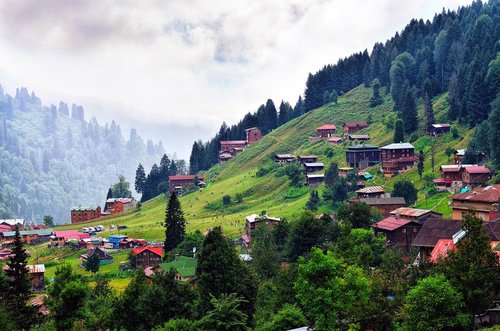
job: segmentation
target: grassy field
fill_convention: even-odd
[[[324,141],[310,143],[307,138],[316,134],[316,128],[324,124],[335,124],[340,137],[343,123],[347,121],[369,121],[369,127],[359,132],[368,134],[372,137],[369,143],[381,146],[392,142],[393,129],[385,127],[385,120],[392,111],[393,104],[388,95],[384,96],[384,103],[374,108],[368,108],[371,90],[363,87],[358,87],[340,97],[337,104],[331,103],[291,121],[273,131],[239,155],[222,166],[217,164],[204,174],[208,187],[179,198],[187,220],[187,231],[199,230],[204,232],[213,227],[221,225],[228,236],[235,237],[241,235],[244,230],[244,217],[252,213],[267,211],[270,215],[289,219],[293,219],[302,212],[309,197],[309,188],[293,188],[281,170],[270,161],[275,153],[314,154],[327,166],[334,161],[341,166],[345,165],[344,150],[348,147],[348,143],[334,147],[330,146]],[[132,210],[119,215],[111,216],[83,224],[61,226],[57,229],[80,229],[85,226],[100,224],[106,226],[105,237],[119,231],[108,229],[111,224],[129,226],[120,232],[134,238],[141,238],[151,241],[162,241],[164,237],[163,223],[166,204],[166,196],[159,196],[143,204],[141,210]],[[439,178],[439,165],[451,162],[445,154],[446,147],[465,148],[472,134],[471,130],[459,126],[460,137],[454,140],[450,134],[432,139],[423,135],[423,126],[418,131],[420,138],[412,142],[417,150],[423,150],[426,154],[424,177]],[[448,204],[449,193],[441,193],[427,197],[424,191],[425,181],[420,179],[415,169],[390,179],[383,177],[377,165],[367,170],[375,176],[366,185],[383,185],[389,193],[396,182],[404,178],[413,182],[419,190],[419,198],[415,207],[432,209],[450,217],[451,210]],[[433,99],[436,120],[444,119],[448,107],[445,94]],[[116,252],[115,263],[102,268],[104,273],[116,270],[120,260],[124,260],[125,253]],[[80,252],[70,252],[61,254],[66,262],[77,265]],[[321,202],[318,212],[330,213],[334,211],[329,203]],[[272,170],[263,176],[256,176],[259,167],[268,167]],[[223,206],[221,202],[224,195],[230,195],[233,202],[228,206]],[[117,277],[113,282],[117,288],[124,286],[123,278]],[[431,147],[434,143],[434,171],[431,165]],[[419,101],[419,122],[423,123],[422,117],[423,109]],[[244,198],[240,204],[234,202],[237,193]],[[52,264],[51,257],[57,257],[56,253],[47,255],[47,262]],[[317,189],[322,192],[323,185]]]

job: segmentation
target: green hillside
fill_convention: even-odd
[[[327,123],[337,125],[339,132],[345,121],[370,121],[369,127],[359,132],[370,134],[372,144],[383,145],[392,142],[393,130],[386,127],[385,123],[392,112],[393,104],[389,96],[385,96],[383,104],[373,108],[368,107],[371,89],[360,86],[342,96],[336,104],[331,103],[291,121],[275,130],[224,165],[216,165],[204,174],[208,184],[206,188],[180,198],[188,224],[188,231],[199,230],[203,232],[217,225],[222,225],[226,233],[235,237],[242,233],[244,226],[244,217],[249,214],[267,211],[270,215],[292,219],[302,211],[309,196],[309,187],[295,188],[290,186],[288,178],[270,160],[275,153],[316,154],[326,167],[332,161],[338,162],[340,166],[345,165],[344,151],[348,143],[337,147],[330,146],[324,141],[310,143],[307,137],[315,135],[315,128]],[[102,219],[88,224],[117,225],[127,225],[129,228],[121,231],[129,236],[151,240],[162,240],[164,235],[161,224],[164,218],[166,197],[160,196],[143,204],[141,211],[131,211],[122,215]],[[426,154],[424,178],[427,173],[435,178],[439,175],[439,165],[449,163],[445,151],[447,147],[465,148],[470,138],[471,130],[460,127],[460,138],[453,140],[451,133],[435,139],[435,171],[432,173],[430,155],[432,139],[422,135],[423,127],[419,132],[421,137],[413,142],[417,150],[423,149]],[[382,185],[390,192],[395,182],[403,178],[409,179],[421,190],[425,183],[419,179],[416,169],[389,179],[383,177],[376,166],[369,170],[375,177],[366,185]],[[449,216],[448,193],[440,193],[426,199],[422,189],[416,207],[434,209]],[[435,117],[438,122],[443,119],[448,108],[445,95],[441,95],[434,100]],[[333,212],[332,206],[322,201],[318,212]],[[226,195],[231,195],[232,203],[224,208],[221,198]],[[259,168],[267,168],[270,172],[260,177],[255,176]],[[82,224],[61,226],[62,229],[81,228]],[[235,203],[236,194],[243,196],[243,202]],[[422,117],[423,109],[419,102],[419,116]]]

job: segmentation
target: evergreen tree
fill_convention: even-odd
[[[185,233],[185,220],[181,206],[176,194],[173,192],[171,194],[167,204],[165,220],[165,236],[166,236],[164,248],[166,254],[171,251],[175,248],[183,241]]]
[[[419,151],[419,152],[417,168],[418,173],[420,177],[420,180],[422,180],[422,176],[424,168],[424,155],[422,150]]]
[[[338,179],[339,178],[338,169],[338,165],[336,162],[332,162],[329,166],[325,173],[325,186],[331,189],[332,189],[335,183]]]
[[[196,174],[199,172],[200,168],[199,160],[200,158],[200,148],[199,143],[195,141],[193,144],[191,153],[189,161],[189,173],[192,174]]]
[[[177,163],[173,160],[172,159],[169,169],[170,176],[174,176],[178,174],[179,173]]]
[[[489,237],[483,226],[483,221],[479,218],[469,213],[462,218],[462,229],[467,233],[466,237],[458,242],[456,251],[451,251],[446,259],[444,263],[446,274],[452,285],[456,288],[463,294],[465,303],[466,310],[473,316],[483,312],[490,307],[499,289],[500,278],[498,258],[495,253],[491,250]]]
[[[400,143],[404,141],[404,123],[401,119],[397,119],[394,123],[394,135],[393,142],[396,143]]]
[[[490,127],[490,137],[489,135],[491,153],[491,157],[494,161],[497,168],[500,168],[500,92],[491,105],[492,109],[488,122]]]
[[[434,116],[434,112],[433,110],[431,96],[432,98],[432,86],[430,80],[427,78],[424,83],[423,90],[424,107],[425,119],[425,127],[426,133],[430,133],[431,126],[435,121]]]
[[[111,186],[108,190],[107,197],[106,195],[106,200],[113,198],[113,192]]]
[[[12,320],[19,329],[28,329],[33,321],[33,311],[31,307],[26,304],[29,298],[31,285],[29,278],[29,271],[27,267],[27,255],[26,251],[22,246],[21,238],[18,226],[15,227],[14,248],[12,253],[7,263],[6,276],[10,278],[9,287],[7,293],[6,305],[10,314]]]
[[[160,174],[160,182],[166,181],[169,175],[169,171],[170,163],[171,163],[167,155],[165,153],[161,159],[159,168]]]
[[[338,100],[338,94],[336,90],[332,90],[329,96],[329,101],[334,103],[337,104]]]
[[[317,191],[316,190],[312,190],[310,193],[310,197],[306,205],[306,207],[308,210],[315,211],[317,210],[317,206],[320,201],[319,195]]]
[[[245,301],[244,299],[238,298],[236,294],[232,293],[233,294],[222,294],[219,298],[212,296],[210,302],[211,308],[201,320],[201,326],[203,330],[234,331],[243,331],[248,330],[246,323],[248,316],[240,308]]]
[[[448,101],[450,105],[449,109],[448,116],[450,120],[454,120],[457,119],[460,109],[460,96],[459,81],[457,73],[454,72],[450,77],[450,81],[448,87]]]
[[[401,114],[404,125],[405,131],[409,134],[413,132],[417,129],[417,115],[415,97],[412,90],[407,81],[404,85],[403,95],[404,95],[402,102],[401,110]]]
[[[275,242],[272,234],[272,230],[265,226],[258,226],[252,233],[253,246],[252,249],[252,261],[258,274],[265,279],[270,279],[277,275],[279,268],[280,256],[277,250]]]
[[[135,191],[140,194],[144,192],[144,190],[146,182],[146,176],[145,171],[141,163],[140,162],[136,171],[135,184]]]
[[[100,267],[100,258],[98,254],[96,252],[88,257],[85,267],[85,270],[93,273],[97,273]]]
[[[469,91],[466,104],[468,116],[468,121],[470,126],[473,127],[479,123],[487,119],[490,109],[490,104],[491,99],[489,98],[488,87],[485,83],[484,76],[483,72],[476,72]]]
[[[383,103],[383,100],[380,94],[380,82],[377,78],[373,80],[372,85],[373,93],[372,91],[372,96],[370,99],[370,107],[375,107]]]

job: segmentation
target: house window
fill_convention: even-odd
[[[406,233],[406,229],[402,229],[402,233]]]

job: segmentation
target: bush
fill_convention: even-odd
[[[225,195],[224,197],[223,195],[222,201],[225,206],[227,206],[231,204],[231,196],[227,195]]]
[[[456,139],[460,137],[458,128],[455,125],[451,127],[450,131],[452,135],[453,138]]]

